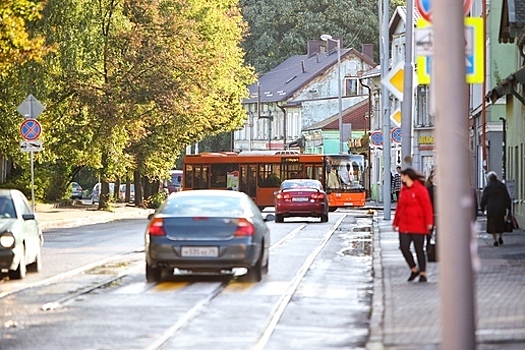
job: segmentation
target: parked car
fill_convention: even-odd
[[[184,191],[172,193],[151,216],[145,232],[145,244],[146,278],[148,282],[159,282],[164,274],[173,274],[174,269],[189,273],[234,273],[236,268],[245,268],[248,272],[239,279],[249,282],[260,282],[264,273],[268,273],[269,258],[270,232],[265,222],[274,218],[271,216],[263,217],[260,211],[251,198],[242,192],[223,190],[202,190],[198,191]]]
[[[328,199],[320,181],[311,179],[288,179],[281,183],[279,191],[275,192],[275,222],[280,223],[284,222],[284,218],[293,217],[320,217],[322,222],[327,222],[329,209]]]
[[[71,199],[82,199],[83,197],[83,188],[76,182],[71,182]]]
[[[167,189],[168,194],[170,194],[174,192],[177,192],[182,190],[182,185],[183,171],[181,170],[170,170],[169,173],[170,175],[170,179],[166,181],[165,189],[166,187]]]
[[[123,202],[124,200],[125,202],[126,194],[126,184],[122,184],[120,185],[119,194],[119,200]],[[135,199],[135,189],[134,184],[130,184],[130,196],[129,200],[132,201],[136,200]]]
[[[36,217],[27,199],[23,193],[18,190],[12,189],[0,189],[0,267],[2,275],[8,274],[10,279],[21,279],[25,277],[27,271],[37,272],[41,270],[42,264],[42,249],[44,238]]]
[[[100,182],[94,185],[91,195],[92,204],[98,203],[100,199],[101,188],[101,184]],[[112,181],[110,184],[109,182],[109,192],[110,196],[113,196],[115,189],[115,185]]]

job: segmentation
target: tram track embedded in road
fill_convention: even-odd
[[[323,238],[312,252],[308,256],[286,289],[286,293],[283,294],[269,314],[263,330],[252,347],[253,350],[258,350],[263,349],[274,330],[282,315],[305,275],[323,248],[331,238],[347,215],[343,214]],[[227,286],[235,282],[235,277],[228,282],[223,283],[199,301],[181,317],[177,321],[174,325],[165,331],[159,339],[158,339],[145,350],[160,350],[174,338],[178,332],[199,315],[213,300],[219,296],[226,290]],[[294,237],[308,225],[303,224],[288,233],[278,241],[270,246],[270,250],[274,249]]]

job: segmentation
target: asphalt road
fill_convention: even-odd
[[[363,349],[367,338],[372,288],[370,218],[357,213],[331,213],[329,223],[319,223],[318,219],[296,220],[282,224],[269,223],[272,233],[270,271],[260,283],[241,283],[228,277],[196,277],[188,279],[175,276],[157,284],[146,284],[144,273],[143,232],[147,221],[143,219],[123,220],[103,224],[87,225],[76,228],[47,229],[44,250],[44,272],[30,275],[23,281],[4,281],[0,283],[2,332],[0,348],[13,349],[219,349]]]

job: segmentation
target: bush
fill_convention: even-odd
[[[145,201],[146,207],[149,208],[155,209],[159,207],[166,199],[168,195],[164,192],[158,192],[148,197]]]

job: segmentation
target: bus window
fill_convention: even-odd
[[[321,183],[324,183],[323,172],[323,167],[320,165],[309,164],[305,166],[306,170],[306,177],[310,179],[315,179],[321,181]]]
[[[259,187],[266,188],[279,187],[281,182],[280,171],[280,164],[261,164],[259,168]]]
[[[285,173],[283,179],[300,179],[304,178],[303,171],[303,165],[300,163],[295,163],[293,164],[287,164],[283,165],[283,170]]]

